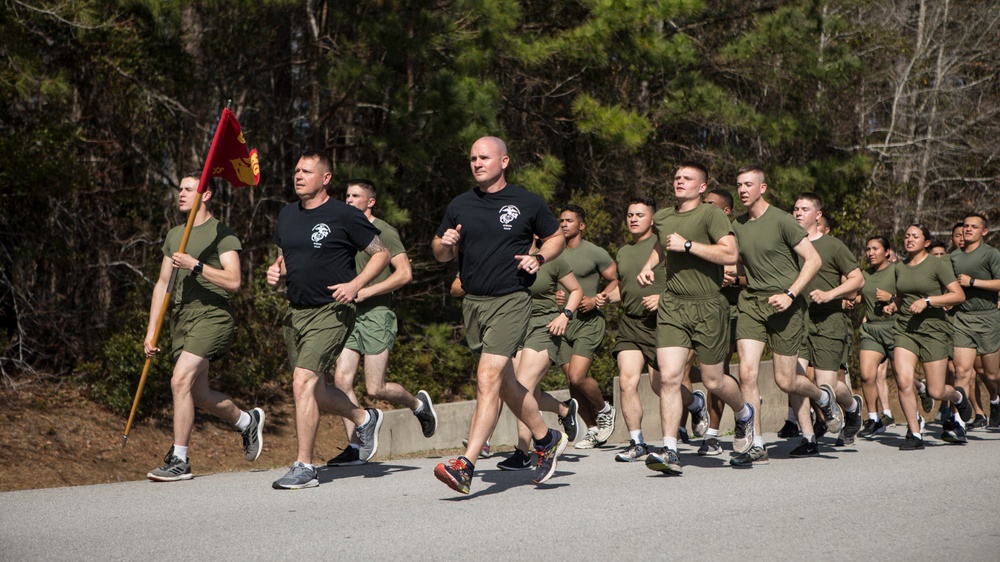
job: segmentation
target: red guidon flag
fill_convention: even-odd
[[[209,178],[216,177],[222,177],[235,187],[245,187],[259,184],[260,170],[257,149],[249,150],[239,124],[234,114],[228,109],[224,109],[220,118],[205,165],[198,190],[199,194],[204,192]]]

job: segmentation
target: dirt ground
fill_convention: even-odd
[[[79,389],[70,384],[57,385],[34,383],[15,390],[0,389],[0,402],[4,411],[0,438],[0,492],[17,490],[142,480],[150,469],[160,466],[164,455],[172,443],[172,425],[169,409],[134,424],[125,449],[121,447],[127,417],[113,414],[87,399]],[[190,445],[190,461],[195,475],[223,472],[278,468],[289,465],[295,460],[296,448],[293,405],[290,399],[255,405],[262,407],[266,413],[263,450],[259,459],[253,463],[245,461],[240,434],[230,425],[198,413]],[[322,416],[315,459],[318,464],[338,454],[346,442],[342,421],[332,416]]]

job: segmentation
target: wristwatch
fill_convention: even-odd
[[[539,253],[537,253],[533,255],[535,257],[538,264],[540,266],[546,262],[545,257]]]
[[[568,309],[564,309],[562,312],[569,320],[572,320],[574,316],[574,312],[573,311]]]
[[[689,240],[684,243],[684,249],[686,253],[690,253],[692,246],[692,242]]]
[[[203,264],[200,260],[192,269],[192,276],[196,276],[201,274],[203,270]]]
[[[970,277],[969,284],[970,287],[974,287],[976,279]]]

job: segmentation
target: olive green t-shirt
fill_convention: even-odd
[[[613,262],[609,252],[584,239],[575,249],[566,248],[561,255],[566,259],[583,290],[584,296],[593,297],[598,293],[601,279],[601,273],[607,269]]]
[[[692,210],[681,212],[672,207],[658,211],[654,216],[653,227],[664,249],[670,234],[675,233],[690,241],[705,244],[714,244],[726,236],[733,234],[732,225],[723,211],[714,205],[699,205]],[[671,294],[681,296],[703,297],[719,293],[723,277],[723,265],[715,264],[687,252],[665,252],[665,266],[667,274],[665,291]]]
[[[556,259],[548,260],[539,267],[535,281],[529,289],[531,295],[532,311],[532,316],[542,316],[562,310],[556,303],[555,294],[559,280],[573,272],[569,264],[563,257],[559,255]]]
[[[789,213],[772,205],[767,208],[762,216],[752,221],[748,213],[738,217],[732,226],[738,242],[740,256],[746,273],[748,288],[753,291],[780,293],[788,289],[799,275],[800,269],[797,255],[793,249],[808,235]]]
[[[965,274],[976,280],[982,279],[987,280],[1000,279],[1000,250],[983,243],[971,252],[956,250],[950,254],[951,262],[955,274]],[[974,287],[964,287],[966,298],[965,302],[956,308],[959,312],[986,311],[997,308],[998,296],[997,291],[992,291],[973,286]]]
[[[878,289],[886,291],[891,295],[896,295],[895,277],[896,273],[894,264],[890,264],[880,271],[875,271],[872,267],[862,272],[866,283],[861,290],[865,316],[869,322],[888,322],[894,319],[883,317],[883,307],[889,303],[885,301],[877,301],[876,294]]]
[[[642,302],[644,297],[661,294],[665,287],[666,272],[661,262],[654,270],[654,282],[649,286],[643,287],[638,284],[638,275],[646,263],[657,241],[656,236],[650,236],[638,242],[631,242],[618,250],[615,260],[617,265],[618,288],[621,296],[621,305],[624,313],[634,317],[647,316],[655,313],[646,309]]]
[[[898,313],[903,323],[913,316],[908,307],[915,301],[926,297],[942,295],[949,284],[955,281],[956,277],[951,267],[950,260],[937,258],[929,254],[923,261],[914,266],[909,265],[901,262],[896,264],[896,283],[897,297],[903,298],[903,306]],[[936,306],[929,306],[920,316],[926,318],[933,318],[946,319],[946,313],[943,308]]]
[[[822,264],[817,274],[803,292],[811,311],[842,310],[840,299],[821,304],[813,303],[808,295],[815,290],[828,291],[840,285],[842,276],[846,275],[858,267],[857,261],[845,244],[835,237],[827,235],[823,235],[811,242],[821,259]]]
[[[374,216],[371,221],[374,226],[381,231],[380,238],[390,253],[390,259],[400,254],[406,253],[406,249],[402,244],[397,230],[386,222]],[[385,293],[366,299],[357,305],[357,310],[370,310],[379,306],[390,307],[392,300],[392,293]],[[370,255],[362,251],[357,253],[355,258],[356,270],[359,274],[370,261]],[[393,268],[389,265],[366,286],[370,286],[385,280],[391,276]]]
[[[200,261],[205,265],[217,269],[222,269],[220,255],[229,251],[241,252],[242,248],[239,240],[231,229],[214,217],[210,217],[205,223],[193,227],[184,252]],[[210,282],[200,275],[192,276],[192,271],[187,269],[178,269],[172,300],[175,304],[195,303],[216,306],[227,306],[229,293],[223,289]],[[180,225],[169,230],[161,250],[166,258],[172,256],[179,248],[186,225]]]

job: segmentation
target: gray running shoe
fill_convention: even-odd
[[[630,440],[630,443],[626,450],[616,455],[614,459],[618,462],[635,462],[649,453],[649,447],[644,443],[637,443],[633,440]]]
[[[922,381],[924,387],[923,391],[917,392],[924,412],[929,414],[932,409],[934,404],[933,400],[928,394],[926,385],[926,381]]]
[[[362,461],[359,456],[359,450],[357,447],[347,446],[341,453],[327,462],[327,467],[336,467],[357,465],[364,464],[365,461]]]
[[[752,447],[755,434],[754,422],[756,413],[754,407],[748,404],[751,410],[751,416],[745,421],[735,420],[734,435],[734,442],[733,440],[734,451],[738,453],[746,453]]]
[[[255,408],[249,412],[251,420],[247,429],[241,433],[245,455],[248,461],[255,461],[260,455],[262,448],[262,435],[265,418],[264,411],[260,408]]]
[[[832,387],[826,383],[819,386],[821,390],[827,393],[829,400],[825,407],[821,406],[829,432],[834,433],[839,433],[844,426],[844,413],[842,409],[836,401],[836,395]]]
[[[747,468],[756,465],[760,465],[769,464],[769,457],[765,448],[755,445],[745,453],[740,454],[730,459],[730,465],[739,468]]]
[[[678,453],[674,449],[663,448],[660,453],[650,453],[646,459],[645,464],[648,469],[670,475],[682,475],[683,471],[679,461]]]
[[[842,429],[843,439],[845,444],[853,444],[855,438],[862,427],[863,422],[862,413],[862,400],[860,396],[856,394],[852,396],[855,403],[855,412],[844,412],[845,423]]]
[[[437,416],[429,395],[425,390],[419,390],[415,397],[423,404],[423,410],[418,414],[414,414],[417,418],[421,426],[422,432],[426,439],[434,435],[437,425]]]
[[[498,463],[497,467],[502,470],[509,471],[515,471],[528,470],[532,468],[530,455],[518,449],[516,447],[514,453],[507,459]]]
[[[314,487],[318,486],[318,482],[315,469],[307,467],[303,463],[296,461],[291,466],[290,470],[281,478],[272,483],[273,489],[301,489]]]
[[[164,458],[164,465],[154,469],[147,473],[147,478],[153,481],[166,482],[185,480],[191,480],[193,476],[190,465],[188,461],[182,461],[173,454],[174,449],[172,445],[170,449]]]
[[[962,397],[962,401],[958,404],[955,405],[963,421],[967,423],[973,419],[974,411],[965,389],[961,387],[955,387],[955,390],[959,392]]]
[[[603,445],[610,437],[613,433],[615,428],[616,409],[611,405],[610,412],[604,414],[600,413],[596,414],[598,428],[597,437],[600,445]]]
[[[693,434],[696,438],[700,438],[704,436],[710,424],[710,419],[708,411],[708,401],[703,391],[699,390],[695,390],[693,394],[701,397],[702,401],[702,407],[696,411],[689,411],[692,418],[692,430]]]
[[[578,402],[572,398],[565,402],[569,410],[566,416],[559,416],[558,421],[562,426],[569,441],[575,441],[578,435],[579,426],[577,418],[578,408]]]
[[[716,456],[722,454],[722,448],[718,438],[709,437],[704,440],[697,452],[698,456]]]
[[[577,449],[594,449],[598,447],[602,444],[597,437],[597,430],[589,429],[583,438],[575,443],[574,447]]]
[[[537,464],[535,474],[533,480],[534,484],[542,484],[551,478],[555,472],[557,465],[558,456],[562,454],[568,443],[567,437],[564,433],[550,429],[550,442],[548,446],[542,446],[536,445],[535,450],[537,457]]]
[[[363,426],[356,427],[356,433],[359,443],[359,458],[365,462],[367,462],[376,454],[378,446],[378,435],[383,419],[383,414],[380,410],[373,408],[365,408],[370,416],[369,422]]]

